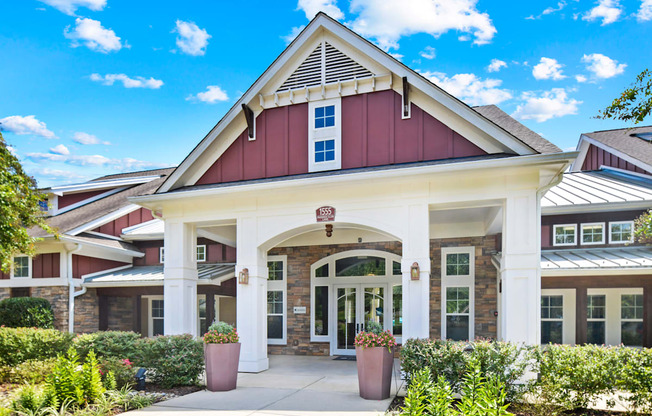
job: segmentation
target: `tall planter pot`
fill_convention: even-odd
[[[378,347],[362,348],[356,345],[356,357],[358,373],[360,396],[365,399],[370,400],[382,400],[390,397],[393,360],[393,354],[389,351],[387,347]]]
[[[226,391],[236,389],[241,343],[211,344],[204,344],[206,371],[206,386],[209,391]]]

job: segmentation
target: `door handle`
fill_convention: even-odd
[[[361,330],[359,328],[360,324],[358,324],[360,323],[356,324],[356,333],[357,333]]]

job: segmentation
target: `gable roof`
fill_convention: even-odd
[[[320,30],[324,30],[339,38],[363,55],[385,67],[393,74],[399,77],[407,77],[409,84],[435,102],[439,109],[467,126],[472,126],[477,134],[497,149],[496,153],[510,153],[518,155],[535,154],[539,152],[523,140],[515,136],[442,89],[423,76],[392,57],[378,47],[320,11],[315,17],[252,85],[181,163],[155,193],[162,193],[194,183],[199,177],[198,172],[203,173],[213,164],[244,129],[238,129],[232,125],[237,121],[240,126],[245,126],[245,117],[241,108],[243,104],[256,106],[260,99],[260,92],[287,64],[290,59]],[[218,137],[226,130],[230,137],[218,141]],[[284,68],[289,71],[289,77],[296,68]]]
[[[475,106],[473,109],[520,140],[528,145],[539,153],[555,153],[563,151],[558,147],[516,120],[503,111],[495,105]]]
[[[576,171],[581,170],[586,156],[589,144],[599,147],[649,172],[652,171],[652,143],[636,136],[643,133],[648,133],[652,134],[652,126],[642,126],[640,127],[626,128],[591,132],[582,134],[578,145],[578,149],[581,153],[576,160],[571,166],[571,170]]]

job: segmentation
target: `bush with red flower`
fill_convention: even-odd
[[[203,339],[205,344],[222,344],[235,343],[239,342],[239,336],[235,328],[229,324],[225,322],[217,322],[212,324],[209,328],[208,332],[204,335]]]
[[[380,324],[371,321],[367,323],[366,331],[363,331],[357,334],[355,338],[354,345],[362,348],[383,347],[387,348],[391,352],[393,347],[397,346],[396,340],[389,330],[383,331]]]

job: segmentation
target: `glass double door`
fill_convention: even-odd
[[[334,303],[336,322],[334,354],[339,355],[350,355],[355,354],[355,337],[359,332],[364,330],[369,321],[378,322],[384,329],[388,329],[385,318],[387,285],[383,284],[350,284],[346,285],[336,285],[334,289],[336,301]]]

